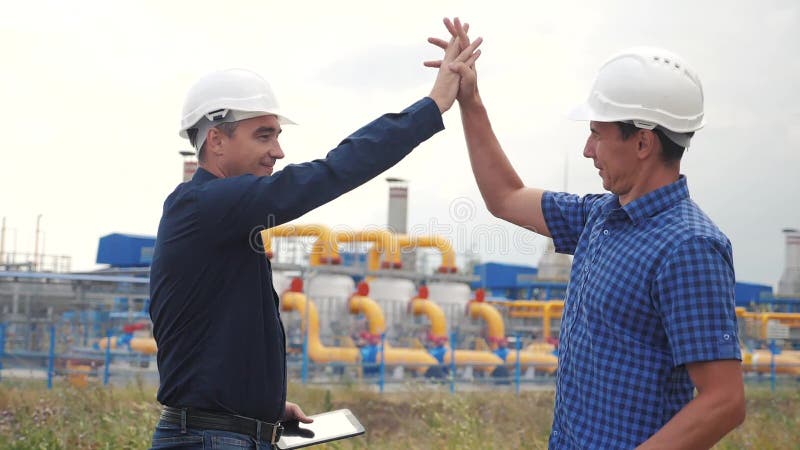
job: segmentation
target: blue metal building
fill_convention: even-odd
[[[149,236],[115,233],[100,237],[96,262],[99,264],[108,264],[112,267],[149,267],[152,261],[153,252],[155,243],[155,237]]]

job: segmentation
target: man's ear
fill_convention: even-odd
[[[642,129],[637,132],[638,146],[637,154],[640,159],[645,159],[649,157],[657,151],[658,141],[655,133],[651,130],[646,130]]]
[[[215,155],[216,156],[221,156],[224,152],[224,145],[225,136],[219,129],[212,127],[207,131],[206,142],[206,150]]]

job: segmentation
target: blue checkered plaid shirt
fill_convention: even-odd
[[[542,199],[544,216],[558,252],[575,254],[561,327],[554,420],[550,441],[551,449],[594,449],[633,448],[654,434],[694,397],[694,387],[685,368],[686,363],[725,359],[742,359],[737,336],[734,296],[734,270],[730,242],[690,198],[685,177],[620,207],[617,196],[611,194],[578,196],[569,194],[547,192]]]

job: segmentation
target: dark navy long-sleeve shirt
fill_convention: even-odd
[[[436,103],[426,97],[400,113],[383,115],[345,139],[323,159],[287,167],[271,176],[259,177],[248,175],[219,179],[201,167],[191,180],[178,186],[165,201],[157,237],[151,269],[151,296],[150,313],[158,349],[157,359],[160,378],[159,403],[175,407],[191,407],[237,414],[275,423],[282,415],[286,398],[285,340],[279,312],[278,297],[272,286],[271,268],[258,237],[260,229],[288,222],[368,181],[397,163],[419,144],[444,128]]]

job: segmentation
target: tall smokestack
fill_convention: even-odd
[[[387,226],[390,232],[398,234],[407,234],[408,182],[402,178],[385,178],[389,185],[389,192],[388,215]],[[403,251],[401,255],[402,264],[402,268],[409,270],[416,270],[416,250]]]
[[[796,229],[784,229],[783,231],[786,237],[786,259],[784,270],[779,282],[777,296],[800,298],[800,232]]]
[[[408,190],[408,185],[407,181],[399,178],[385,178],[389,185],[388,222],[387,224],[390,231],[395,233],[404,234],[407,232],[407,212]]]

